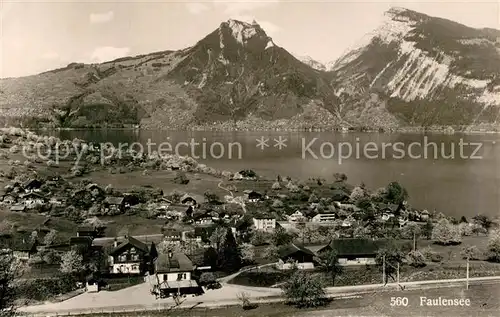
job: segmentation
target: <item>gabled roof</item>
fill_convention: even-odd
[[[192,196],[194,195],[184,194],[180,199],[181,202],[184,202],[186,200],[192,200],[196,201],[196,199]]]
[[[114,205],[119,205],[123,203],[124,199],[124,197],[117,197],[109,196],[105,198],[105,203],[111,204]]]
[[[92,190],[96,188],[100,190],[100,191],[104,191],[98,184],[94,183],[91,183],[87,185],[84,187],[88,190]]]
[[[356,239],[334,239],[323,249],[328,248],[336,250],[336,251],[339,256],[356,255],[375,255],[379,249],[383,248],[387,244],[387,240]]]
[[[30,196],[35,196],[39,198],[45,199],[47,198],[43,195],[39,193],[35,192],[28,192],[26,193],[22,195],[21,194],[21,198],[24,198]]]
[[[37,179],[30,179],[23,183],[23,187],[26,188],[26,187],[39,188],[43,183],[43,182]]]
[[[281,259],[290,257],[291,256],[296,253],[303,253],[314,256],[316,254],[310,250],[306,248],[298,246],[292,243],[288,245],[284,246],[279,249],[279,254]]]
[[[157,273],[180,272],[192,271],[194,268],[193,264],[189,257],[183,253],[172,253],[170,258],[168,254],[160,254],[155,262],[155,269]]]
[[[137,249],[142,251],[146,253],[150,251],[149,250],[148,246],[144,243],[132,237],[127,237],[125,241],[124,241],[111,251],[110,254],[111,255],[119,254],[125,248],[130,245],[131,245]]]

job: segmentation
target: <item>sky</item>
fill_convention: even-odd
[[[220,23],[231,18],[251,22],[254,18],[278,46],[283,47],[293,54],[301,56],[306,55],[322,62],[330,62],[337,58],[365,34],[376,28],[380,24],[384,12],[394,6],[407,8],[433,16],[443,17],[474,27],[487,27],[500,29],[500,0],[466,1],[461,2],[441,0],[415,2],[403,0],[393,2],[369,0],[362,1],[279,1],[273,0],[247,1],[210,1],[197,2],[182,0],[175,1],[155,0],[92,1],[88,0],[0,0],[0,78],[30,75],[67,65],[72,62],[97,63],[121,57],[171,49],[182,49],[193,45],[218,27]]]

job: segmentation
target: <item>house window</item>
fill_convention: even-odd
[[[183,279],[187,279],[187,276],[185,272],[183,275]]]
[[[124,262],[128,259],[127,258],[126,255],[120,255],[118,258],[119,261]]]
[[[136,253],[136,252],[135,248],[131,248],[130,251],[130,253]]]
[[[177,281],[178,281],[182,280],[183,276],[182,272],[181,274],[178,274]]]
[[[133,262],[134,261],[138,261],[139,259],[139,255],[137,254],[133,254],[132,257]]]
[[[139,269],[138,265],[133,265],[132,268],[133,271],[138,271]]]

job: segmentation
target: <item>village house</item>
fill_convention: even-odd
[[[288,220],[291,222],[305,222],[307,219],[301,211],[298,210],[296,211],[288,217]]]
[[[133,193],[124,193],[123,196],[124,203],[124,207],[127,208],[140,204],[140,199],[137,194]]]
[[[126,237],[124,242],[119,243],[115,240],[114,247],[108,255],[108,260],[109,272],[113,274],[142,274],[150,270],[149,264],[157,256],[155,244],[152,242],[150,247],[144,243],[132,237]]]
[[[356,239],[334,239],[326,246],[317,251],[319,255],[332,249],[336,251],[340,264],[345,265],[368,265],[375,264],[376,253],[386,244],[385,240]]]
[[[186,194],[182,196],[180,200],[181,204],[188,206],[190,206],[195,207],[197,204],[197,202],[193,196]]]
[[[88,225],[81,225],[77,227],[77,231],[76,236],[79,237],[87,237],[96,238],[98,235],[98,230],[92,226]]]
[[[33,208],[37,206],[40,206],[45,204],[47,200],[46,197],[36,192],[29,192],[25,194],[24,194],[20,197],[23,202],[24,205],[29,209]]]
[[[322,214],[318,214],[314,216],[311,220],[312,222],[321,223],[333,223],[337,217],[335,213],[324,213]]]
[[[155,271],[156,283],[155,287],[160,293],[161,297],[190,294],[196,294],[202,292],[196,281],[191,278],[195,268],[188,256],[183,253],[174,253],[170,251],[168,254],[163,254],[159,255],[155,262]]]
[[[22,187],[27,191],[39,191],[41,187],[43,184],[43,182],[37,179],[30,179],[23,183]]]
[[[257,202],[261,200],[262,200],[263,196],[259,193],[253,190],[245,190],[244,192],[246,200],[249,202]]]
[[[34,255],[37,253],[37,248],[39,244],[37,240],[33,240],[26,235],[21,236],[15,236],[5,241],[0,249],[6,250],[12,253],[14,257],[20,260],[26,261],[30,259]]]
[[[255,230],[270,232],[274,231],[276,227],[276,219],[272,218],[253,218],[253,224],[255,228]]]
[[[292,243],[292,244],[279,248],[279,259],[277,265],[278,269],[284,270],[289,269],[296,265],[298,269],[314,269],[314,260],[315,254],[310,250],[296,245]]]
[[[106,197],[103,203],[103,204],[105,211],[108,211],[114,213],[123,213],[125,210],[124,198],[122,197],[117,197],[110,196]]]
[[[97,197],[99,196],[103,197],[105,195],[105,191],[98,185],[94,183],[91,183],[87,185],[86,184],[85,189],[89,192],[90,192],[93,197]]]
[[[194,224],[199,225],[209,225],[214,223],[213,221],[213,217],[209,214],[203,214],[205,215],[200,215],[193,218]]]
[[[176,244],[180,244],[182,240],[182,232],[179,230],[172,228],[162,228],[162,232],[165,237],[165,240]]]
[[[430,215],[428,211],[426,210],[424,210],[420,212],[420,220],[423,221],[427,221],[429,219]]]
[[[50,198],[49,203],[50,205],[55,206],[61,206],[65,204],[66,204],[66,199],[67,198],[63,197],[54,196]]]

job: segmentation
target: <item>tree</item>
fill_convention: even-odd
[[[250,243],[255,246],[258,246],[270,243],[272,238],[272,236],[270,233],[263,231],[257,230],[253,230],[251,234]]]
[[[281,227],[277,227],[273,233],[271,237],[271,243],[277,246],[286,245],[292,242],[293,238],[291,234],[289,234],[286,230]]]
[[[84,268],[82,255],[78,254],[76,251],[72,250],[72,251],[67,252],[61,257],[61,261],[60,270],[62,273],[69,274],[78,274],[83,272]]]
[[[366,197],[366,191],[362,188],[358,186],[359,187],[355,187],[351,193],[350,198],[351,201],[356,202]]]
[[[221,269],[227,272],[231,272],[239,270],[241,266],[241,257],[238,246],[236,242],[233,234],[231,230],[226,230],[226,236],[222,245],[222,249],[219,255],[219,261]]]
[[[55,230],[50,230],[50,232],[46,234],[43,240],[43,244],[47,246],[49,246],[53,244],[55,240],[57,233],[57,231]]]
[[[336,250],[330,250],[323,254],[322,254],[320,259],[321,261],[322,267],[326,272],[330,274],[332,281],[332,286],[336,285],[335,284],[335,280],[337,276],[343,273],[343,266],[339,264],[338,257]]]
[[[237,297],[238,299],[241,303],[242,308],[245,310],[256,308],[256,305],[252,304],[249,299],[249,295],[245,292],[241,292],[237,294]]]
[[[479,260],[480,256],[480,252],[478,248],[475,246],[466,246],[462,248],[461,253],[460,253],[463,259],[475,260]]]
[[[407,262],[410,266],[417,267],[423,267],[426,265],[425,260],[426,262],[426,258],[422,252],[415,250],[413,250],[409,252],[407,256]]]
[[[216,250],[212,247],[208,247],[203,253],[203,261],[204,265],[207,265],[213,267],[211,268],[216,268],[218,263],[218,254]]]
[[[241,257],[242,260],[248,263],[252,263],[254,261],[255,255],[255,247],[251,244],[247,243],[243,243],[240,247],[240,251]]]
[[[273,262],[279,261],[278,260],[280,256],[279,249],[277,246],[273,245],[269,245],[269,246],[265,248],[263,253],[262,256],[267,259]]]
[[[336,182],[343,182],[347,181],[347,177],[346,174],[342,173],[334,173],[333,176]]]
[[[401,234],[404,239],[413,239],[415,236],[415,239],[418,239],[420,236],[422,232],[422,231],[421,227],[418,224],[411,222],[402,227],[401,230]]]
[[[185,185],[189,183],[189,180],[184,172],[177,172],[174,178],[174,183]]]
[[[439,220],[435,226],[432,232],[432,239],[435,240],[435,243],[443,245],[450,245],[457,244],[461,243],[461,235],[459,227],[450,223],[446,218],[442,218],[444,219]]]
[[[402,185],[397,182],[391,182],[386,188],[386,197],[385,197],[387,201],[396,204],[400,204],[407,200],[409,196],[407,191]]]
[[[468,222],[465,216],[462,216],[460,219],[460,223],[468,223]]]
[[[431,220],[429,219],[422,228],[422,235],[425,236],[429,241],[432,237],[432,234],[434,226]]]
[[[199,281],[201,286],[208,285],[216,282],[217,280],[215,276],[212,272],[203,272],[200,276]]]
[[[394,280],[393,274],[397,271],[397,266],[402,264],[404,256],[399,246],[397,246],[394,242],[390,242],[383,248],[378,251],[375,259],[377,265],[381,271],[384,269],[384,264],[385,262],[386,284],[390,276]]]
[[[226,238],[228,229],[224,227],[219,226],[215,228],[210,237],[210,242],[213,247],[214,245],[215,250],[219,253],[221,252],[221,248]]]
[[[311,276],[304,272],[299,270],[294,273],[287,282],[283,284],[282,289],[284,296],[288,303],[301,307],[315,307],[323,305],[326,303],[326,294],[324,284],[319,276]]]
[[[16,290],[15,286],[16,280],[20,278],[24,272],[25,268],[22,263],[13,256],[13,255],[5,253],[1,253],[0,256],[0,316],[5,317],[16,316],[15,298],[16,300]]]
[[[216,204],[220,203],[220,198],[214,193],[210,191],[206,191],[204,194],[205,201],[211,204]]]
[[[496,229],[490,233],[487,247],[487,251],[486,253],[488,261],[496,262],[500,262],[500,229]]]
[[[474,222],[478,224],[488,231],[490,231],[489,230],[493,224],[493,221],[487,216],[480,214],[478,215],[477,215],[472,218]]]

